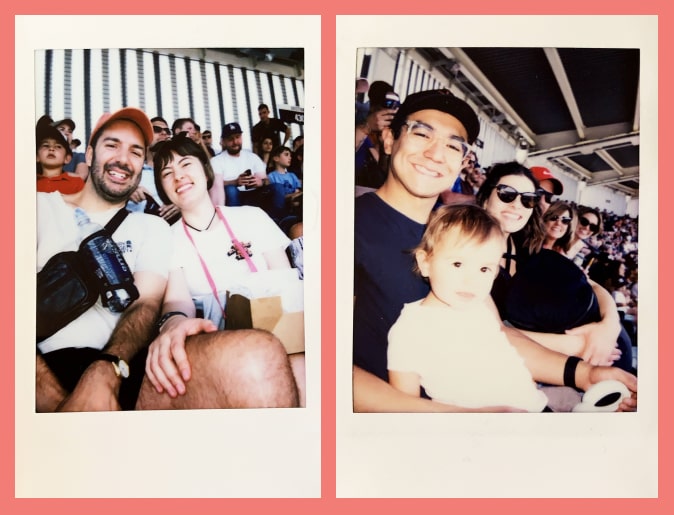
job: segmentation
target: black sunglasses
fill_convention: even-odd
[[[589,227],[591,231],[595,233],[599,231],[599,226],[596,224],[592,224],[588,219],[584,217],[580,217],[579,221],[581,226],[586,227],[590,226]]]
[[[521,203],[525,208],[530,209],[534,208],[540,198],[539,194],[535,192],[525,192],[523,193],[510,186],[503,184],[499,184],[495,188],[498,198],[505,203],[512,203],[519,195]]]
[[[167,135],[171,135],[171,129],[159,126],[157,126],[153,125],[153,131],[155,134],[159,134],[163,132],[167,134]]]
[[[546,203],[551,204],[553,200],[553,196],[554,194],[545,190],[541,188],[538,191],[540,195],[540,196],[545,198]]]
[[[562,222],[565,225],[569,225],[571,221],[571,217],[564,217],[557,215],[552,215],[546,218],[545,217],[545,221],[557,222],[558,220]]]

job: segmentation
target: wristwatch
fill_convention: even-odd
[[[103,360],[111,362],[114,369],[116,376],[124,379],[128,378],[130,374],[130,369],[128,363],[120,357],[110,354],[106,353],[102,353],[97,356],[96,360]]]
[[[179,311],[172,311],[165,313],[159,320],[156,327],[157,334],[161,331],[161,327],[168,321],[168,319],[176,315],[180,315],[185,317],[189,317],[186,313]]]

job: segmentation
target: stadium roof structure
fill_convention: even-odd
[[[639,190],[639,155],[640,125],[639,78],[640,58],[639,49],[619,48],[497,48],[468,47],[464,48],[415,48],[417,52],[449,79],[452,86],[459,89],[486,115],[516,141],[528,147],[530,156],[539,155],[589,185],[603,185],[637,198]]]

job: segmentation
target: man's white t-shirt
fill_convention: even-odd
[[[391,327],[388,337],[388,370],[404,372],[413,372],[419,375],[421,384],[431,398],[445,403],[468,408],[499,406],[508,406],[534,412],[541,412],[547,404],[547,396],[538,389],[524,361],[507,339],[493,313],[482,302],[466,309],[422,305],[421,301],[405,304],[397,322]]]
[[[172,250],[172,241],[168,224],[162,218],[142,213],[130,213],[115,232],[113,236],[132,272],[151,271],[168,278],[169,261]],[[61,194],[56,193],[37,193],[37,272],[39,272],[51,257],[60,252],[78,250],[80,238],[73,206],[65,203]],[[121,315],[113,312],[103,306],[100,297],[96,304],[78,318],[37,345],[42,353],[69,347],[91,347],[101,349],[106,345]],[[91,220],[103,226],[118,212],[118,207],[102,212],[88,213]]]
[[[212,158],[210,162],[213,169],[214,173],[222,175],[224,181],[231,181],[236,179],[244,172],[250,169],[253,175],[257,175],[263,178],[266,177],[266,167],[261,158],[254,153],[248,150],[242,149],[238,156],[231,156],[226,150]],[[241,192],[247,189],[243,186],[238,186]]]

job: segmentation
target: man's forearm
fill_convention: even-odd
[[[154,326],[158,318],[161,305],[160,300],[152,299],[145,299],[142,301],[136,301],[123,313],[103,351],[121,357],[127,361],[134,357],[140,349],[148,345],[153,332]]]

